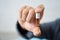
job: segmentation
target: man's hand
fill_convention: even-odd
[[[21,27],[26,30],[33,32],[34,35],[37,36],[40,34],[41,36],[41,32],[39,27],[37,27],[36,20],[36,14],[37,12],[40,13],[40,21],[43,15],[44,7],[43,5],[40,5],[35,8],[35,9],[29,6],[24,6],[21,8],[20,8],[19,12],[18,21]]]

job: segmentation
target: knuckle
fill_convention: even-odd
[[[28,11],[25,9],[24,9],[22,14],[25,15],[27,15]]]
[[[24,14],[26,11],[26,9],[24,9],[23,12]]]
[[[34,9],[30,9],[29,12],[34,12]]]
[[[27,8],[28,11],[33,8],[29,6]]]

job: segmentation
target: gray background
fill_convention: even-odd
[[[0,32],[16,32],[16,22],[18,18],[17,19],[18,15],[18,9],[24,5],[28,5],[34,7],[38,6],[40,4],[44,4],[45,8],[43,20],[42,18],[41,23],[43,23],[53,21],[57,19],[58,18],[60,18],[60,0],[0,0]]]

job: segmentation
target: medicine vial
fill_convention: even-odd
[[[40,18],[40,13],[36,13],[36,22],[39,26]]]

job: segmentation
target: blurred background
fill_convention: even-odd
[[[44,4],[45,8],[44,15],[41,21],[41,23],[44,23],[53,21],[57,19],[58,18],[60,18],[60,0],[0,0],[0,40],[14,40],[22,37],[19,35],[18,35],[16,28],[16,24],[18,17],[18,9],[24,5],[28,5],[34,7],[35,7],[41,4]]]

